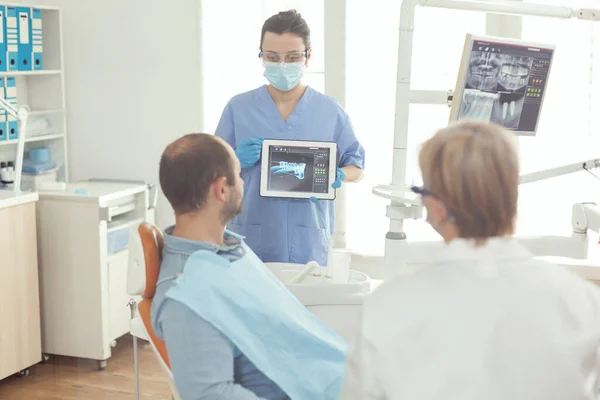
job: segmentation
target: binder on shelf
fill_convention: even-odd
[[[32,51],[31,28],[31,8],[21,7],[17,7],[18,27],[18,70],[32,70]]]
[[[0,4],[0,71],[7,71],[7,51],[6,30],[6,7]]]
[[[0,107],[0,142],[6,140],[7,138],[7,113],[5,109]],[[4,87],[4,77],[0,77],[0,84],[3,89]]]
[[[10,71],[18,70],[18,44],[19,42],[18,35],[17,12],[17,8],[13,6],[6,6],[6,32],[7,54],[7,70]]]
[[[40,9],[34,8],[31,11],[31,28],[32,50],[32,58],[33,56],[32,64],[33,70],[43,70],[43,38],[42,17],[42,13]]]
[[[13,75],[9,77],[5,77],[4,82],[4,89],[5,99],[12,105],[16,107],[17,105],[17,94],[16,79]],[[18,127],[18,121],[16,117],[8,113],[7,114],[7,124],[8,140],[16,140],[19,136]]]

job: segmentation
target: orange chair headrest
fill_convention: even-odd
[[[137,229],[142,243],[145,263],[146,284],[144,293],[142,294],[143,298],[149,299],[153,298],[156,290],[156,286],[159,274],[162,250],[164,245],[164,241],[161,231],[154,225],[147,222],[142,222]]]

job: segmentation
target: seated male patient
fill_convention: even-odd
[[[189,134],[178,139],[167,147],[161,158],[159,175],[162,190],[175,212],[176,225],[165,230],[160,273],[152,308],[152,322],[157,335],[165,341],[171,367],[181,399],[228,399],[232,400],[269,399],[338,399],[342,383],[346,345],[342,338],[330,329],[299,302],[245,244],[243,238],[225,229],[227,222],[241,212],[243,193],[240,164],[232,148],[220,138],[206,134]]]

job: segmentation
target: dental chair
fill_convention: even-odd
[[[174,400],[181,400],[176,388],[174,378],[170,368],[169,360],[165,344],[161,339],[157,337],[152,326],[150,312],[159,274],[160,261],[163,244],[162,232],[154,225],[144,221],[139,225],[137,230],[132,229],[129,245],[129,260],[127,282],[127,290],[130,295],[140,297],[141,301],[132,298],[129,303],[132,315],[130,326],[130,332],[134,339],[135,382],[136,386],[136,399],[139,399],[139,382],[137,348],[137,337],[149,341],[163,371],[167,377],[169,386]]]

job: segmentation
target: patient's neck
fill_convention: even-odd
[[[223,245],[225,226],[219,212],[200,211],[199,212],[176,215],[176,223],[172,235],[178,237],[190,240],[211,243],[219,245]]]

